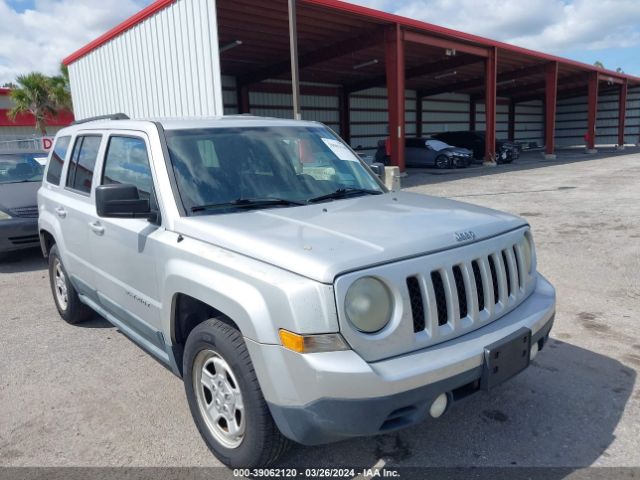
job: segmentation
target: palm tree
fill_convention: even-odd
[[[8,113],[9,118],[14,119],[21,113],[30,113],[35,117],[36,129],[46,136],[46,120],[47,116],[55,115],[61,107],[62,93],[62,88],[59,80],[52,81],[51,78],[37,72],[33,72],[25,75],[21,75],[16,78],[18,87],[12,90],[10,94],[14,104],[14,106]]]

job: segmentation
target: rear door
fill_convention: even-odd
[[[146,342],[159,347],[163,346],[159,335],[160,325],[160,297],[156,269],[156,258],[158,254],[158,238],[163,229],[145,219],[98,218],[94,211],[93,221],[98,227],[91,233],[89,242],[93,254],[92,259],[96,269],[96,277],[99,300],[103,307],[123,322]],[[96,183],[100,185],[117,183],[135,185],[141,198],[149,198],[153,209],[158,209],[155,199],[153,177],[150,166],[150,157],[147,137],[142,133],[123,132],[110,134],[106,141],[105,152]]]
[[[94,297],[95,280],[92,254],[89,242],[89,234],[95,213],[92,187],[96,162],[102,147],[103,136],[99,134],[89,133],[76,135],[70,159],[67,163],[66,174],[64,181],[64,195],[60,197],[60,202],[53,207],[60,220],[61,230],[65,246],[63,259],[77,289],[87,296]]]

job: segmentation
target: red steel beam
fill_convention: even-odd
[[[618,146],[624,146],[625,122],[626,112],[626,108],[628,89],[628,82],[626,78],[620,86],[619,95],[618,130]]]
[[[552,155],[555,149],[555,128],[558,82],[558,73],[559,67],[557,62],[551,62],[545,66],[545,154]]]
[[[596,132],[597,108],[598,100],[598,88],[599,80],[597,72],[590,72],[588,80],[588,111],[587,142],[587,149],[591,150],[595,150]]]
[[[425,90],[422,93],[427,96],[443,93],[454,92],[483,87],[485,79],[484,75],[472,79],[440,86]],[[532,75],[538,74],[544,72],[544,64],[537,64],[532,66],[510,70],[499,74],[497,78],[497,83],[505,82]]]
[[[405,80],[437,73],[480,62],[483,59],[468,55],[458,56],[432,62],[414,67],[408,68],[405,73]],[[377,76],[370,79],[351,84],[345,86],[350,92],[354,92],[384,85],[386,80],[386,76]]]
[[[485,162],[495,162],[496,150],[495,152],[496,134],[496,110],[497,88],[497,48],[492,48],[488,56],[485,60],[485,122],[486,126],[485,139]]]
[[[452,50],[486,58],[489,54],[489,49],[453,40],[411,31],[405,31],[404,34],[405,41],[411,43],[415,43]]]
[[[368,48],[372,46],[383,42],[384,36],[380,29],[376,29],[332,44],[304,54],[299,55],[299,69],[301,70],[339,57],[343,57]],[[290,61],[286,60],[260,69],[243,76],[239,80],[241,84],[254,84],[270,78],[276,78],[290,71]]]
[[[398,24],[385,31],[385,64],[387,76],[388,105],[390,149],[391,164],[399,167],[401,171],[405,171],[404,141],[405,135],[405,66],[403,32]]]

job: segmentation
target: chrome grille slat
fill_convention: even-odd
[[[495,310],[495,303],[494,284],[490,266],[488,256],[480,258],[479,263],[480,271],[483,283],[485,309],[488,313],[489,317],[493,317]]]
[[[447,308],[448,318],[447,325],[454,330],[457,330],[460,318],[460,314],[458,294],[455,280],[452,268],[447,268],[444,272],[445,291],[447,300]]]
[[[490,255],[494,263],[496,270],[497,279],[499,295],[498,297],[499,299],[500,308],[495,310],[497,311],[500,310],[506,306],[508,302],[508,295],[507,276],[505,266],[501,252]]]
[[[425,320],[426,330],[432,338],[438,338],[438,311],[435,292],[431,281],[427,281],[427,277],[421,277],[423,290],[426,296],[426,306],[425,310],[427,317]]]
[[[510,299],[517,298],[519,291],[518,271],[515,257],[514,252],[512,247],[511,247],[504,250],[507,260],[509,275],[508,280],[510,284],[510,293],[511,291]]]
[[[466,262],[461,265],[461,269],[466,288],[468,316],[473,324],[480,321],[479,310],[478,293],[473,268],[471,262]]]

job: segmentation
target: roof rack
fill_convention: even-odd
[[[112,114],[90,117],[85,119],[73,121],[72,125],[84,124],[85,123],[102,120],[127,120],[131,118],[123,113],[116,113]]]

